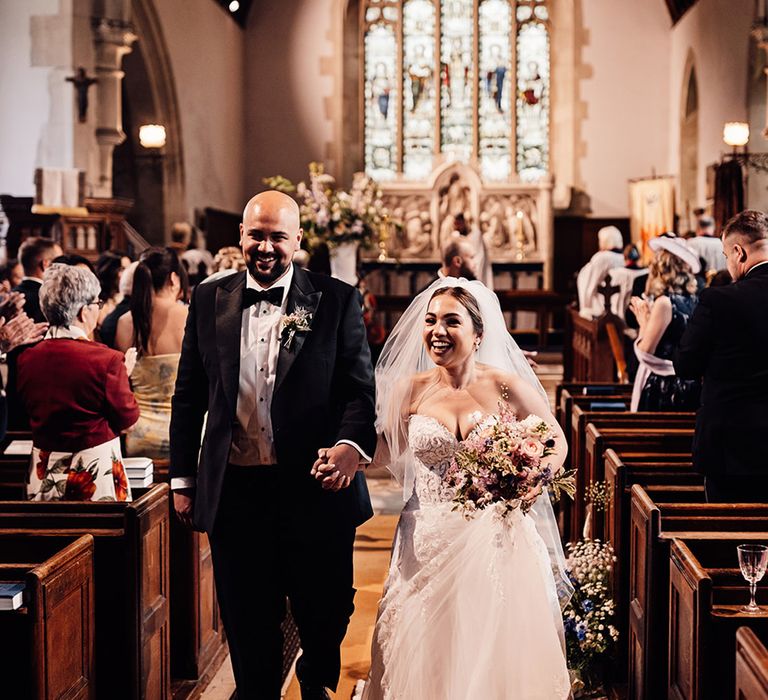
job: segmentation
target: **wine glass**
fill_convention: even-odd
[[[768,564],[768,546],[756,544],[743,544],[737,546],[739,563],[742,575],[748,581],[750,589],[750,603],[742,608],[742,612],[754,614],[760,612],[760,608],[756,603],[755,599],[757,584],[765,575]]]

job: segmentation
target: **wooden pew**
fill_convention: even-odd
[[[168,586],[168,486],[160,483],[145,490],[134,490],[134,501],[129,503],[56,501],[52,502],[10,501],[0,503],[0,532],[70,536],[91,533],[94,539],[96,692],[98,698],[166,700],[170,697]]]
[[[623,676],[626,668],[629,591],[629,550],[631,487],[636,483],[646,488],[663,487],[661,491],[654,491],[654,496],[663,501],[704,502],[705,498],[702,476],[693,471],[691,462],[623,461],[622,456],[611,449],[605,451],[605,477],[609,499],[602,514],[593,512],[594,517],[602,516],[603,527],[597,529],[604,534],[605,540],[612,545],[617,556],[611,579],[612,595],[615,602],[615,624],[619,631],[618,654],[618,675]]]
[[[664,697],[666,693],[667,625],[669,613],[668,566],[670,541],[677,536],[689,539],[709,539],[735,536],[727,533],[742,533],[746,538],[763,532],[768,538],[768,506],[761,504],[719,504],[668,502],[670,492],[683,493],[679,487],[654,486],[646,489],[636,484],[631,487],[631,504],[629,546],[624,552],[625,558],[629,554],[628,658],[629,698],[634,699]],[[689,492],[684,498],[700,498],[700,493]]]
[[[571,421],[570,412],[574,399],[589,399],[593,401],[603,401],[607,397],[612,397],[608,400],[628,400],[631,395],[631,385],[608,382],[594,382],[590,383],[576,382],[568,382],[557,385],[555,395],[555,415],[556,419],[566,433],[570,430]]]
[[[173,695],[176,700],[194,692],[198,686],[203,687],[218,669],[226,655],[226,644],[216,595],[210,545],[206,534],[194,531],[182,524],[174,514],[172,496],[169,490],[168,497],[170,565],[170,659]],[[155,459],[153,476],[155,483],[170,483],[168,460]]]
[[[78,537],[41,537],[0,533],[0,582],[24,582],[24,602],[20,609],[0,611],[0,692],[5,699],[30,698],[36,700],[83,700],[96,698],[94,679],[94,620],[93,539],[89,534]]]
[[[603,481],[605,477],[604,462],[605,449],[611,448],[620,453],[641,451],[663,456],[665,461],[676,461],[690,459],[694,429],[689,428],[623,427],[599,428],[593,423],[589,423],[586,429],[584,473],[585,483]],[[593,523],[593,537],[602,539],[602,520],[598,519]],[[673,460],[667,458],[673,454],[678,456]]]
[[[28,474],[30,466],[30,461],[28,457],[21,457],[17,456],[11,460],[7,455],[4,459],[0,460],[0,501],[11,500],[26,500],[26,489]]]
[[[768,532],[737,535],[720,533],[715,539],[674,538],[670,545],[669,568],[670,613],[668,633],[669,653],[667,668],[667,697],[679,700],[719,700],[732,694],[735,683],[736,630],[746,624],[761,638],[768,638],[768,607],[760,614],[751,615],[740,610],[748,601],[747,585],[739,572],[736,545],[749,541],[768,545]],[[758,602],[765,606],[768,600],[764,585],[758,588]]]
[[[628,440],[624,440],[623,451],[631,451],[685,455],[686,462],[690,457],[690,444],[682,450],[679,445],[673,450],[668,439],[662,439],[657,444],[652,440],[643,440],[644,433],[659,434],[660,427],[674,429],[693,426],[693,413],[645,413],[586,411],[577,405],[572,407],[571,432],[569,442],[571,455],[571,468],[576,470],[576,497],[571,508],[571,522],[569,531],[573,538],[580,537],[586,515],[586,489],[590,483],[603,480],[602,453],[604,449],[602,429],[614,439],[620,434],[615,431],[625,431]],[[589,439],[591,424],[593,433],[591,443]],[[598,529],[603,525],[598,523]]]
[[[749,627],[742,627],[737,630],[736,639],[736,673],[735,696],[738,700],[768,700],[768,650]]]

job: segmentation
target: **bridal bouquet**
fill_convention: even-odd
[[[351,189],[347,191],[336,187],[335,179],[325,171],[323,163],[311,162],[309,166],[309,181],[296,184],[279,175],[263,180],[269,187],[293,195],[300,207],[301,225],[310,249],[314,249],[323,242],[332,247],[346,242],[357,241],[364,247],[368,247],[373,243],[381,228],[388,221],[389,213],[384,206],[377,184],[363,173],[355,173]]]
[[[527,514],[543,487],[550,487],[555,498],[559,499],[561,491],[573,497],[575,490],[574,472],[555,474],[546,457],[554,453],[554,433],[551,426],[533,413],[523,420],[518,420],[506,404],[500,404],[499,412],[483,420],[458,447],[446,475],[449,485],[455,489],[454,509],[471,518],[476,511],[498,504],[503,515],[517,508]]]

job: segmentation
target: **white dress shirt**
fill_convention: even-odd
[[[277,461],[271,419],[271,405],[275,384],[280,345],[281,321],[286,312],[288,294],[293,277],[293,264],[284,275],[272,284],[270,289],[283,288],[283,300],[279,307],[264,300],[242,310],[240,346],[240,366],[236,414],[237,422],[233,429],[229,458],[230,463],[240,466],[274,465]],[[178,477],[171,480],[171,489],[195,487],[195,477]],[[340,440],[336,444],[349,444],[361,454],[361,462],[371,463],[371,459],[354,441]],[[246,288],[262,291],[267,290],[257,282],[246,272]]]
[[[279,351],[281,318],[286,312],[288,291],[293,278],[293,266],[289,265],[287,272],[269,288],[283,288],[283,303],[279,307],[264,300],[243,310],[241,332],[239,386],[236,412],[237,422],[233,430],[229,459],[230,463],[243,466],[276,464],[277,460],[274,447],[271,420],[271,404],[276,376]],[[246,288],[262,291],[266,290],[246,273]]]

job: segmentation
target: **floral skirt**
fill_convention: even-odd
[[[27,496],[29,500],[120,501],[131,501],[132,497],[129,482],[124,470],[119,437],[102,444],[73,453],[69,452],[48,451],[33,447],[32,452],[29,478],[27,486]]]

